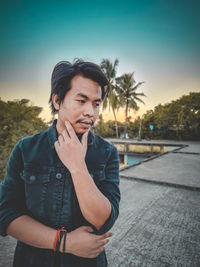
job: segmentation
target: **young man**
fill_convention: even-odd
[[[107,266],[105,247],[112,233],[108,231],[113,225],[118,215],[120,197],[118,173],[119,167],[118,152],[114,146],[100,137],[92,133],[90,129],[98,117],[100,105],[105,95],[105,87],[108,82],[98,65],[78,60],[73,64],[66,62],[61,62],[56,65],[52,74],[52,85],[50,102],[53,113],[58,113],[58,118],[48,130],[20,140],[12,151],[8,164],[6,176],[0,187],[0,235],[9,234],[18,240],[14,258],[14,267],[84,267],[97,266],[102,267]],[[66,239],[61,234],[59,242],[59,229],[64,227],[67,231]],[[57,248],[57,252],[53,251]]]

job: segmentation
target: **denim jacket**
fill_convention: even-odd
[[[71,175],[69,171],[60,160],[54,148],[54,143],[57,139],[56,120],[48,130],[26,138],[22,139],[17,143],[12,152],[8,163],[6,175],[4,180],[0,185],[0,234],[5,235],[9,223],[18,217],[24,215],[28,215],[46,225],[56,229],[60,228],[64,226],[68,232],[84,225],[88,225],[93,227],[96,234],[101,234],[107,232],[113,225],[118,216],[119,210],[120,193],[119,188],[119,162],[117,149],[110,143],[90,131],[88,135],[88,147],[85,160],[89,172],[99,190],[109,199],[112,208],[110,216],[102,227],[98,230],[87,221],[82,215],[76,195]],[[20,267],[91,267],[95,266],[102,267],[107,266],[106,256],[105,252],[100,253],[98,257],[93,259],[83,258],[67,253],[56,253],[52,250],[36,248],[18,241],[15,253],[13,267]]]

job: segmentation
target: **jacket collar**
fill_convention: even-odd
[[[54,120],[52,125],[51,126],[48,130],[48,132],[49,142],[52,148],[53,150],[54,148],[54,144],[57,140],[58,138],[58,134],[56,128],[56,126],[57,120]],[[90,131],[89,130],[88,137],[88,146],[89,146],[93,145],[94,141],[94,134]],[[77,137],[79,138],[80,141],[82,135],[81,135]]]

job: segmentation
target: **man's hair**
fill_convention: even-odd
[[[57,94],[58,98],[58,104],[60,105],[64,99],[66,94],[71,88],[71,81],[76,75],[80,75],[86,78],[88,78],[96,82],[100,85],[102,93],[102,97],[101,95],[102,101],[104,98],[106,93],[105,86],[108,85],[108,81],[105,75],[101,69],[98,65],[91,62],[86,62],[80,59],[76,59],[73,63],[71,63],[67,61],[62,61],[56,64],[52,73],[51,82],[51,93],[50,97],[49,102],[51,109],[52,114],[58,113],[54,106],[52,100],[52,96],[53,94]]]

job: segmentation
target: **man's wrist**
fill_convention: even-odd
[[[75,166],[72,166],[69,171],[70,171],[71,175],[74,175],[78,173],[83,172],[87,170],[87,167],[85,162],[86,161],[82,162]]]

